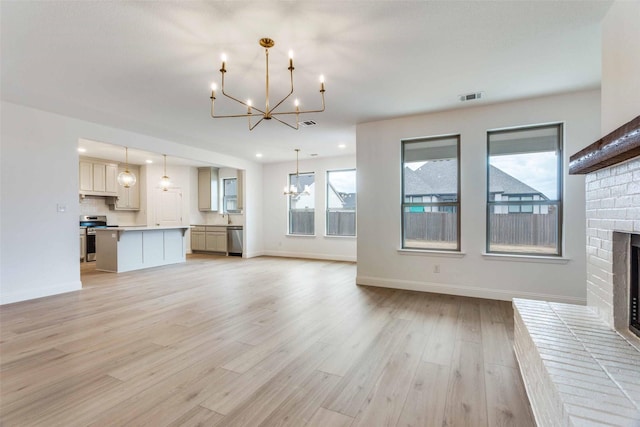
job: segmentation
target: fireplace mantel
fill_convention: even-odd
[[[570,157],[569,174],[586,174],[620,163],[638,156],[640,156],[640,116],[638,116],[597,141],[580,151]]]

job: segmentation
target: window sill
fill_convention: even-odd
[[[438,250],[416,249],[397,249],[398,253],[402,255],[427,256],[449,257],[452,258],[462,258],[467,254],[459,251],[444,251]]]
[[[311,234],[307,235],[308,234],[290,234],[288,233],[284,236],[289,237],[293,237],[310,238],[315,238],[316,236],[315,234]]]
[[[326,235],[325,233],[324,237],[327,238],[334,239],[332,238],[343,239],[356,239],[357,237],[358,236],[346,235]]]
[[[488,260],[497,261],[524,262],[538,263],[557,264],[568,264],[571,260],[570,258],[549,256],[525,255],[505,254],[489,253],[483,252],[482,257]]]

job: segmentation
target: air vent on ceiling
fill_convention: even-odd
[[[300,126],[307,127],[316,125],[318,124],[314,121],[313,120],[309,120],[305,121],[299,122]]]
[[[476,92],[467,94],[461,95],[459,95],[459,100],[462,102],[470,101],[480,99],[484,97],[484,92]]]

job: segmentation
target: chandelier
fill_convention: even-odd
[[[125,170],[117,175],[117,180],[118,184],[125,188],[129,188],[136,184],[136,178],[134,174],[129,171],[128,156],[128,147],[125,147]]]
[[[273,119],[295,130],[299,129],[299,115],[302,114],[323,112],[325,108],[324,91],[324,77],[320,75],[320,90],[322,102],[322,108],[318,110],[300,110],[298,99],[295,99],[294,104],[295,109],[290,111],[276,111],[281,104],[292,95],[294,90],[293,79],[293,52],[289,50],[289,68],[291,87],[289,93],[272,107],[270,107],[269,92],[269,48],[274,47],[275,41],[269,38],[261,38],[258,43],[265,49],[266,65],[265,92],[265,108],[263,110],[254,106],[251,100],[242,101],[235,97],[230,95],[225,92],[226,56],[222,55],[221,80],[221,86],[222,94],[228,98],[246,107],[246,113],[242,114],[222,115],[215,115],[214,110],[215,99],[216,83],[211,83],[211,118],[247,117],[249,129],[251,131],[264,120],[269,120]],[[295,126],[276,116],[295,115],[296,119]],[[258,121],[252,124],[252,117],[260,117]]]
[[[298,191],[299,183],[298,157],[300,149],[295,149],[296,153],[296,184],[291,184],[289,187],[285,186],[284,189],[284,195],[288,196],[295,197],[302,195],[310,195],[310,190],[308,185],[305,185],[304,190],[301,192]]]

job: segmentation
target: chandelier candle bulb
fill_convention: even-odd
[[[289,70],[293,70],[294,69],[293,64],[293,51],[291,50],[289,50]]]
[[[227,58],[226,54],[222,54],[221,57],[222,63],[222,67],[220,71],[224,73],[225,71],[226,73],[226,64]]]
[[[324,84],[325,82],[324,77],[322,74],[320,77],[320,83],[321,85],[320,92],[324,92],[325,90]]]

